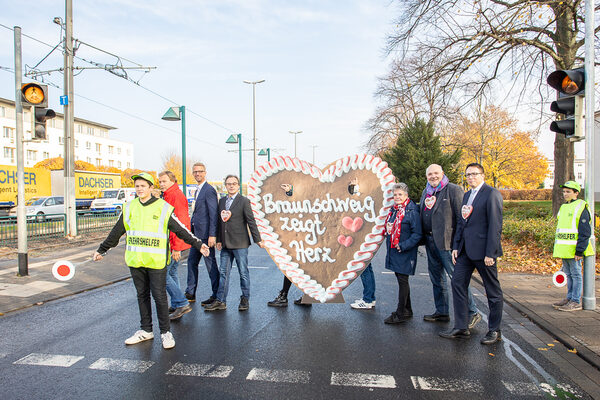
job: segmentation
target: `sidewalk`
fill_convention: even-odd
[[[566,294],[566,287],[558,288],[553,285],[551,275],[542,275],[502,273],[498,275],[501,283],[505,301],[571,350],[575,349],[578,355],[592,365],[600,370],[600,307],[597,306],[596,310],[586,310],[570,312],[557,311],[550,305],[564,298]],[[596,298],[600,298],[600,281],[596,279]],[[478,275],[474,275],[475,279],[479,279]]]

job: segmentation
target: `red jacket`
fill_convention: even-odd
[[[190,227],[190,221],[188,205],[188,201],[177,184],[174,184],[163,193],[163,197],[165,201],[174,207],[174,213],[178,220],[182,222],[189,231]],[[170,234],[170,244],[171,250],[178,251],[182,251],[190,248],[191,246],[187,244],[182,240],[178,238],[172,231]]]

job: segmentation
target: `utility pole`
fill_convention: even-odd
[[[255,92],[256,84],[259,84],[265,82],[264,78],[263,80],[255,81],[242,81],[247,84],[251,84],[253,89],[252,93],[253,93],[252,101],[253,107],[253,162],[254,170],[256,170],[257,166],[257,162],[256,139],[256,134],[255,101]],[[240,185],[240,189],[241,191],[241,187]]]
[[[297,157],[297,135],[303,132],[301,131],[289,131],[289,133],[294,135],[294,157]]]
[[[315,149],[319,146],[315,145],[311,145],[310,147],[312,148],[312,162],[314,166],[315,163]]]
[[[594,39],[594,32],[595,28],[594,13],[595,4],[594,0],[586,0],[585,39],[585,71],[586,75],[585,86],[586,105],[585,106],[585,138],[586,142],[585,169],[585,199],[590,207],[591,221],[592,227],[594,226],[594,202],[595,198],[594,175],[595,171],[594,160],[594,148],[595,134],[594,130],[595,120],[594,106],[595,106],[595,90]],[[595,255],[584,257],[583,278],[582,308],[586,310],[595,310],[596,306],[595,281]],[[594,235],[594,229],[592,228],[592,235],[591,239],[593,248],[595,249],[596,239]]]
[[[65,18],[64,27],[65,31],[64,44],[64,94],[67,100],[64,106],[64,184],[65,192],[66,224],[67,236],[73,237],[77,235],[76,202],[75,195],[75,164],[74,145],[75,141],[74,136],[74,101],[73,78],[73,31],[72,0],[65,0]]]
[[[25,210],[24,170],[23,112],[21,88],[22,90],[22,59],[21,36],[21,28],[15,25],[14,30],[14,47],[15,69],[15,89],[16,133],[17,171],[17,223],[18,245],[18,276],[28,276],[27,224]],[[31,118],[34,118],[33,112]]]

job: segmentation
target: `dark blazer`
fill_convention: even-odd
[[[256,224],[249,200],[240,194],[237,194],[230,207],[231,215],[227,222],[223,222],[221,215],[221,211],[225,210],[227,196],[220,199],[218,205],[218,212],[219,216],[217,234],[217,242],[222,244],[223,248],[234,249],[248,248],[251,244],[248,232],[249,228],[253,240],[256,244],[262,240]]]
[[[191,220],[192,233],[198,237],[205,241],[210,237],[217,235],[217,223],[218,219],[217,202],[217,191],[206,181],[205,183],[200,191],[197,195]]]
[[[411,200],[406,207],[405,215],[401,224],[401,232],[399,242],[400,252],[395,248],[390,248],[390,235],[386,235],[386,247],[387,251],[385,263],[385,268],[401,274],[410,275],[414,275],[416,267],[418,245],[422,236],[422,231],[419,210],[416,204]]]
[[[503,211],[503,202],[502,197],[499,191],[484,183],[472,204],[473,208],[472,212],[466,220],[461,216],[458,222],[453,245],[453,250],[458,250],[459,254],[465,249],[466,255],[472,260],[483,260],[486,256],[495,259],[502,255],[501,238]],[[467,204],[471,192],[470,190],[464,194],[463,205]]]
[[[459,186],[449,182],[443,189],[436,194],[436,201],[432,209],[432,234],[436,247],[441,250],[451,250],[453,242],[454,234],[458,220],[461,218],[461,209],[464,193],[463,189]],[[426,189],[424,189],[420,201],[420,211],[422,216],[425,205]]]

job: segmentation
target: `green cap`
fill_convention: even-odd
[[[152,187],[155,184],[154,179],[152,175],[146,172],[142,172],[132,176],[131,179],[135,181],[135,179],[141,179],[146,180]]]
[[[574,181],[568,181],[562,185],[559,186],[562,188],[569,188],[579,192],[581,191],[581,187],[580,184]]]

